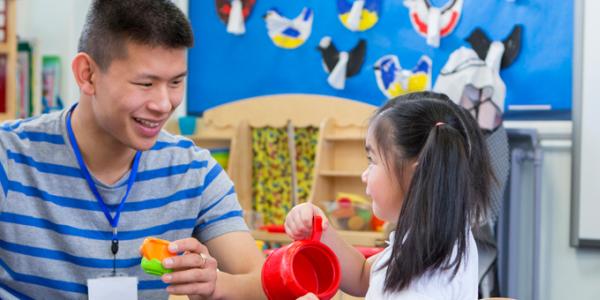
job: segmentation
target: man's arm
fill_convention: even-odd
[[[174,295],[187,295],[191,300],[212,299],[265,299],[262,289],[261,280],[261,271],[264,260],[251,235],[247,232],[230,232],[210,240],[205,244],[201,244],[195,237],[173,241],[169,246],[169,251],[182,254],[163,260],[163,267],[173,269],[173,273],[168,273],[162,276],[162,280],[168,284],[167,292]]]
[[[210,240],[206,244],[211,254],[218,261],[218,269],[215,293],[213,295],[214,299],[267,299],[262,290],[261,279],[261,271],[264,261],[264,257],[256,245],[255,241],[249,232],[231,232]]]

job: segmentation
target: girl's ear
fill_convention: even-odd
[[[411,170],[414,175],[414,171],[415,172],[417,167],[419,164],[419,163],[416,159],[411,165]]]
[[[76,81],[82,93],[90,96],[94,94],[95,92],[94,77],[95,73],[98,69],[93,60],[88,54],[79,52],[75,57],[72,62],[72,71],[74,75]]]

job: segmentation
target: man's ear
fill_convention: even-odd
[[[93,60],[88,54],[80,52],[75,57],[72,62],[72,71],[76,81],[82,93],[90,96],[95,93],[95,84],[94,80],[96,74],[99,70],[97,66]]]

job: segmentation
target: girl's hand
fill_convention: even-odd
[[[202,245],[196,238],[187,238],[171,242],[169,246],[169,251],[173,253],[183,253],[183,255],[176,256],[165,259],[162,263],[164,267],[173,269],[173,273],[166,274],[162,276],[163,282],[168,283],[167,292],[177,295],[188,295],[190,299],[194,299],[199,296],[204,297],[211,296],[214,292],[216,286],[217,272],[217,261],[211,257],[206,246]]]
[[[319,298],[315,295],[311,293],[309,293],[301,297],[297,298],[297,300],[319,300]]]
[[[312,228],[313,216],[321,216],[323,220],[322,227],[324,233],[328,227],[328,222],[326,216],[320,208],[310,203],[302,203],[292,208],[292,210],[287,214],[285,222],[285,232],[294,240],[301,240],[310,238],[313,229]]]

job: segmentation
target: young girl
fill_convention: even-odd
[[[348,244],[324,220],[322,241],[336,253],[340,261],[342,278],[340,288],[346,293],[371,299],[433,299],[448,300],[478,299],[478,253],[471,231],[471,225],[483,219],[489,203],[489,192],[493,177],[483,137],[475,120],[466,112],[443,95],[430,92],[420,92],[397,97],[378,109],[372,118],[367,132],[366,145],[369,165],[362,175],[362,181],[366,183],[366,192],[372,199],[373,212],[378,218],[396,224],[395,231],[390,235],[389,246],[382,252],[366,260],[361,254]],[[295,240],[310,236],[313,215],[320,215],[326,220],[323,212],[315,205],[304,203],[293,208],[286,217],[285,228],[288,235]],[[303,299],[313,299],[314,295],[308,295]]]

